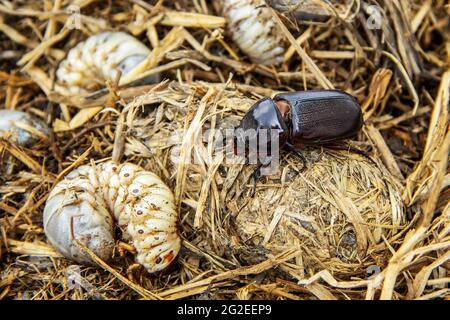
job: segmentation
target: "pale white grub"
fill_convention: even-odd
[[[44,209],[44,229],[49,242],[66,257],[83,264],[94,264],[90,256],[77,244],[74,238],[82,243],[105,261],[111,260],[115,244],[114,235],[114,225],[120,228],[123,240],[133,245],[136,250],[136,261],[147,269],[151,273],[159,271],[165,268],[173,262],[181,247],[181,240],[177,231],[178,216],[172,192],[158,176],[136,165],[128,163],[117,164],[111,160],[97,165],[83,165],[72,171],[54,187],[49,196]]]
[[[57,86],[67,91],[72,94],[86,93],[105,86],[105,81],[108,80],[114,81],[118,71],[122,71],[122,77],[138,66],[152,51],[138,40],[129,34],[122,32],[103,32],[90,37],[85,41],[81,42],[70,50],[65,60],[61,62],[56,72],[57,82]],[[149,79],[150,82],[159,82],[159,75],[155,75],[153,78]]]
[[[20,146],[28,147],[44,136],[48,136],[49,133],[47,125],[43,121],[36,117],[20,111],[10,110],[5,109],[0,111],[0,137],[8,137],[15,143]]]
[[[266,65],[272,65],[282,62],[285,49],[285,45],[283,36],[276,26],[269,10],[266,6],[263,0],[223,0],[222,9],[224,17],[227,19],[227,28],[233,40],[237,45],[251,60],[254,63]]]

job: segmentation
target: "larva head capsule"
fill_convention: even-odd
[[[93,166],[87,165],[78,168],[70,173],[61,181],[57,184],[50,194],[44,210],[44,229],[50,243],[66,257],[84,264],[94,264],[89,255],[82,250],[75,239],[82,243],[105,261],[110,260],[114,249],[114,225],[118,226],[122,232],[123,239],[133,245],[136,250],[136,260],[145,267],[148,272],[153,273],[164,269],[174,261],[181,247],[181,240],[177,231],[178,216],[171,191],[161,180],[158,176],[138,166],[128,163],[119,165],[110,161]]]
[[[0,110],[0,136],[4,136],[10,133],[10,138],[16,143],[21,146],[27,147],[39,140],[40,136],[48,136],[49,133],[48,128],[45,123],[41,120],[24,112],[12,110]]]
[[[122,78],[127,74],[133,70],[142,62],[146,59],[151,52],[144,44],[129,34],[122,32],[103,32],[90,37],[70,50],[65,60],[61,62],[56,72],[57,82],[57,87],[62,91],[77,94],[89,92],[104,86],[106,80],[115,80],[118,71],[122,72]],[[159,74],[148,79],[151,82],[159,82]]]

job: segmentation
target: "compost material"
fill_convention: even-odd
[[[450,9],[446,1],[324,1],[318,6],[309,1],[261,1],[258,12],[264,11],[264,22],[248,12],[256,29],[268,25],[272,30],[257,29],[280,40],[262,43],[245,34],[248,43],[241,44],[229,27],[245,25],[238,14],[223,14],[223,1],[183,1],[33,1],[11,0],[0,2],[0,110],[19,112],[40,120],[49,130],[42,133],[27,124],[18,126],[34,141],[24,145],[13,138],[15,130],[0,133],[0,299],[298,299],[449,299],[450,220],[448,158],[450,142],[448,109],[450,93]],[[110,161],[133,164],[157,176],[171,190],[181,246],[169,267],[154,274],[136,262],[136,247],[116,227],[109,260],[82,245],[78,248],[90,258],[91,265],[83,265],[63,256],[46,236],[43,213],[52,191],[69,173],[83,166],[96,166]],[[279,171],[262,177],[256,185],[255,195],[251,197],[253,164],[246,164],[228,153],[221,134],[235,127],[255,101],[282,92],[338,89],[354,96],[362,108],[364,124],[357,136],[340,142],[340,150],[314,145],[300,151],[306,159],[306,170],[296,155],[281,151]],[[103,52],[96,64],[85,64],[78,48],[92,58],[86,44],[117,33],[122,40]],[[107,60],[129,40],[142,49],[123,64],[123,59]],[[78,83],[62,83],[61,73],[68,60],[87,71],[76,75]],[[251,41],[275,49],[259,58],[246,49]],[[360,149],[366,156],[357,155],[352,149]],[[75,275],[79,285],[70,284]]]

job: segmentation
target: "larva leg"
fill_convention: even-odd
[[[10,139],[18,145],[28,147],[43,137],[47,137],[49,134],[48,128],[44,122],[39,119],[24,112],[12,110],[0,110],[0,136],[5,136],[9,134]]]

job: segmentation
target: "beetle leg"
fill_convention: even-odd
[[[250,197],[252,197],[255,195],[256,191],[256,184],[259,179],[260,179],[261,175],[261,170],[262,164],[259,164],[257,168],[255,170],[250,177],[251,180],[253,185],[250,193]]]
[[[285,146],[285,148],[289,151],[293,153],[302,161],[302,165],[303,165],[300,171],[298,172],[300,173],[306,170],[307,166],[307,162],[301,151],[291,144],[290,143],[286,143]]]
[[[136,254],[137,252],[134,246],[131,245],[125,242],[119,241],[118,240],[117,249],[121,257],[125,256],[127,252],[129,252],[133,254]]]
[[[326,147],[333,150],[342,150],[352,152],[357,154],[363,156],[371,162],[372,164],[377,165],[377,163],[370,157],[368,153],[360,149],[347,145],[327,145],[323,147]]]

